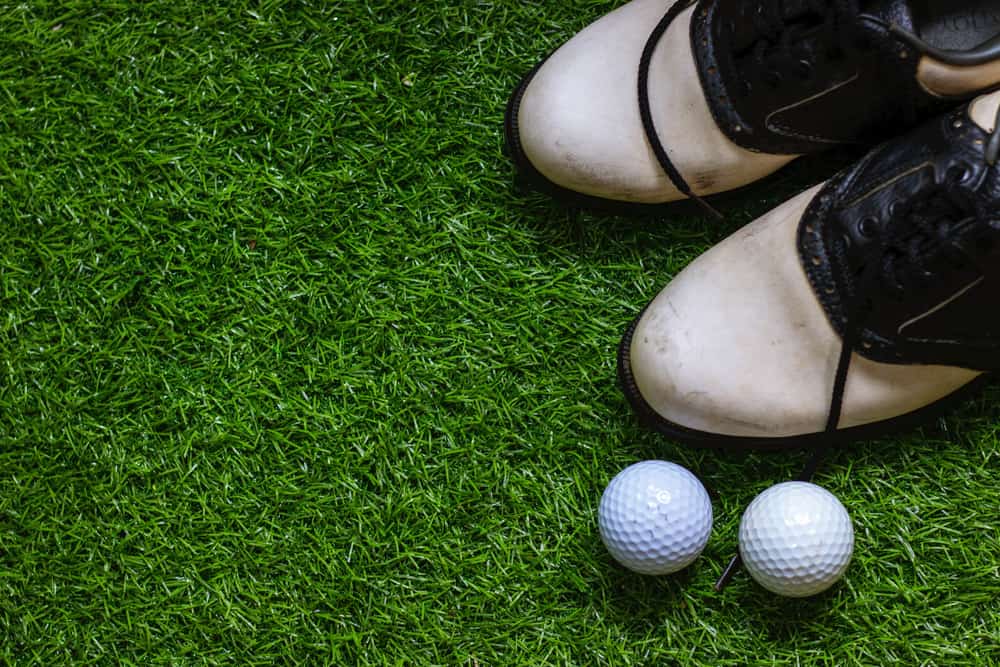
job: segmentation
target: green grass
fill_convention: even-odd
[[[721,595],[711,585],[732,551],[740,512],[758,491],[794,475],[803,455],[741,455],[687,450],[637,427],[614,383],[614,349],[625,324],[687,261],[812,178],[794,171],[766,200],[749,201],[723,225],[700,219],[610,219],[567,212],[540,196],[518,192],[502,150],[501,114],[508,93],[537,59],[616,3],[575,0],[560,3],[490,2],[49,2],[0,3],[0,599],[0,659],[3,663],[526,665],[1000,664],[1000,414],[998,389],[918,433],[850,447],[833,458],[819,480],[851,509],[857,532],[856,556],[843,584],[813,600],[776,599],[742,575]],[[644,578],[615,567],[600,545],[594,514],[603,485],[624,465],[661,457],[695,468],[726,492],[715,505],[716,530],[703,558],[679,577]]]

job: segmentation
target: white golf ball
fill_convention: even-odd
[[[699,480],[682,466],[664,461],[646,461],[629,466],[610,482],[601,499],[598,514],[601,538],[610,553],[619,563],[638,573],[653,575],[669,574],[681,570],[695,560],[707,543],[712,528],[712,508],[708,494]]]
[[[854,533],[850,518],[845,508],[832,493],[814,484],[803,482],[787,482],[769,488],[754,499],[743,515],[739,531],[739,547],[744,567],[761,586],[777,594],[790,597],[806,597],[826,590],[841,578],[851,559],[854,545]]]

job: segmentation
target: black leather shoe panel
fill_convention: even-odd
[[[928,95],[917,82],[917,68],[921,54],[888,31],[889,22],[910,31],[914,28],[906,0],[889,0],[865,6],[865,13],[851,16],[834,15],[833,3],[793,1],[782,3],[781,31],[764,30],[760,24],[773,24],[759,4],[737,0],[701,0],[693,16],[691,38],[701,81],[716,122],[731,140],[747,149],[774,154],[803,154],[829,149],[832,145],[878,141],[887,134],[894,135],[918,119],[943,110],[941,101]],[[818,5],[828,6],[821,13],[813,9]]]
[[[840,337],[855,333],[857,354],[886,363],[938,364],[990,371],[1000,370],[1000,169],[987,164],[983,154],[989,137],[962,109],[932,122],[904,138],[882,145],[854,167],[833,178],[811,203],[800,225],[798,243],[800,259],[816,296]]]

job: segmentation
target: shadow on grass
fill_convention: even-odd
[[[638,460],[653,459],[671,460],[686,466],[698,475],[716,500],[723,494],[756,494],[772,484],[792,479],[808,461],[812,452],[809,448],[767,451],[689,447],[649,432],[637,422],[629,428],[629,440]],[[982,430],[993,432],[1000,421],[1000,376],[994,376],[981,392],[943,416],[919,426],[877,439],[846,443],[829,452],[819,469],[819,480],[826,475],[850,467],[852,475],[876,474],[875,470],[884,468],[891,469],[909,464],[909,451],[915,442],[936,442],[942,447],[962,448]],[[723,489],[719,484],[736,476],[743,482],[735,488],[729,483]],[[623,398],[623,413],[629,410]]]
[[[630,625],[640,621],[643,625],[654,624],[674,615],[677,609],[688,604],[685,592],[691,585],[703,564],[701,560],[697,560],[690,566],[679,572],[670,575],[650,576],[631,572],[616,562],[605,551],[600,561],[606,575],[601,579],[602,591],[608,613],[608,620],[621,624]]]
[[[782,642],[799,639],[804,636],[812,637],[818,633],[815,621],[838,614],[836,602],[842,592],[843,584],[838,582],[830,589],[820,594],[806,598],[786,598],[767,592],[755,585],[739,603],[744,612],[747,623],[766,632],[771,641]]]
[[[710,611],[738,607],[746,625],[757,628],[774,641],[789,641],[816,634],[816,621],[838,613],[837,600],[842,593],[843,585],[839,583],[829,590],[816,596],[800,599],[781,597],[766,591],[751,581],[746,573],[747,585],[730,588],[720,594],[707,590],[693,588],[695,581],[704,583],[703,569],[713,570],[713,564],[703,557],[681,572],[670,575],[655,577],[633,574],[606,556],[601,563],[607,573],[601,580],[602,608],[606,610],[606,620],[633,629],[640,635],[667,622],[684,622],[677,614],[692,605],[692,621]]]
[[[510,207],[514,219],[535,233],[540,256],[553,251],[603,255],[605,250],[657,248],[670,243],[698,242],[708,247],[802,191],[828,178],[838,170],[850,165],[864,153],[858,149],[841,149],[818,155],[801,158],[765,180],[735,192],[721,194],[715,204],[724,219],[717,221],[691,202],[679,202],[637,212],[619,210],[614,207],[582,208],[564,204],[544,193],[534,191],[520,184],[511,168]]]
[[[669,577],[645,577],[627,572],[605,553],[599,558],[609,574],[601,579],[609,605],[614,611],[613,619],[628,624],[642,619],[642,626],[673,616],[679,607],[696,598],[709,609],[736,604],[745,616],[746,624],[766,633],[771,641],[782,642],[821,639],[823,624],[816,622],[842,613],[841,599],[848,594],[842,582],[818,596],[802,599],[784,598],[767,592],[752,581],[746,571],[736,574],[742,584],[731,586],[718,596],[706,590],[686,590],[695,580],[703,588],[706,568],[713,579],[736,550],[735,533],[742,510],[752,497],[772,484],[791,479],[808,459],[809,451],[761,452],[685,448],[653,434],[642,434],[637,425],[634,438],[628,435],[628,450],[637,460],[662,459],[679,462],[703,478],[707,486],[715,486],[713,508],[716,513],[714,534],[703,556],[687,569]],[[915,447],[942,454],[962,455],[971,442],[986,441],[995,436],[1000,418],[1000,382],[995,379],[981,393],[945,417],[893,437],[848,444],[830,453],[816,481],[837,493],[838,476],[884,478],[887,472],[925,463],[922,456],[912,454]]]

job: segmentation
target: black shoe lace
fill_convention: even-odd
[[[995,166],[1000,158],[1000,107],[998,107],[996,118],[994,123],[994,127],[989,141],[986,148],[985,155],[986,162],[991,166]]]
[[[694,4],[697,0],[678,0],[666,13],[654,29],[647,41],[640,59],[638,75],[638,99],[641,120],[651,148],[659,164],[678,191],[701,206],[710,215],[720,220],[724,217],[701,197],[695,193],[674,164],[660,140],[652,116],[648,89],[649,83],[649,72],[652,56],[659,41],[672,23],[682,12]]]
[[[957,268],[974,264],[984,271],[988,268],[980,264],[979,252],[992,248],[1000,234],[1000,219],[983,208],[962,185],[964,175],[961,170],[948,174],[922,192],[890,208],[891,216],[885,225],[860,223],[863,234],[870,236],[870,249],[853,269],[854,284],[847,287],[845,309],[846,323],[843,330],[841,350],[835,374],[825,431],[828,441],[816,447],[796,480],[810,482],[833,445],[833,437],[840,424],[847,378],[853,354],[866,321],[875,306],[871,294],[879,286],[887,293],[901,297],[911,290],[925,288],[936,279],[931,263],[942,258]],[[995,168],[1000,152],[1000,108],[998,108],[995,126],[985,152],[985,161]],[[741,565],[741,558],[736,554],[714,586],[718,592],[724,588]],[[832,259],[842,267],[850,266],[847,248],[844,243],[837,245]],[[973,246],[958,241],[959,230],[963,239],[972,239]]]
[[[779,86],[786,71],[797,71],[801,79],[810,79],[818,57],[840,57],[868,46],[857,27],[860,15],[859,0],[803,0],[804,14],[797,11],[794,18],[786,16],[785,0],[761,0],[743,3],[743,11],[749,12],[755,35],[750,50],[758,71],[768,72],[765,76],[771,85]],[[713,217],[723,219],[722,215],[697,194],[679,171],[660,140],[652,116],[649,97],[649,72],[653,54],[661,38],[676,18],[697,0],[678,0],[666,13],[648,38],[639,64],[638,81],[638,98],[641,121],[655,157],[670,180],[681,194],[694,201]],[[716,57],[730,60],[727,64],[729,71],[735,71],[737,53],[720,51]],[[742,93],[748,95],[752,90],[751,77],[744,77]],[[912,122],[913,110],[903,107],[906,122]],[[730,22],[730,31],[734,33],[739,22],[735,19]],[[822,47],[803,48],[806,41]],[[882,109],[882,113],[891,114],[892,110]]]

